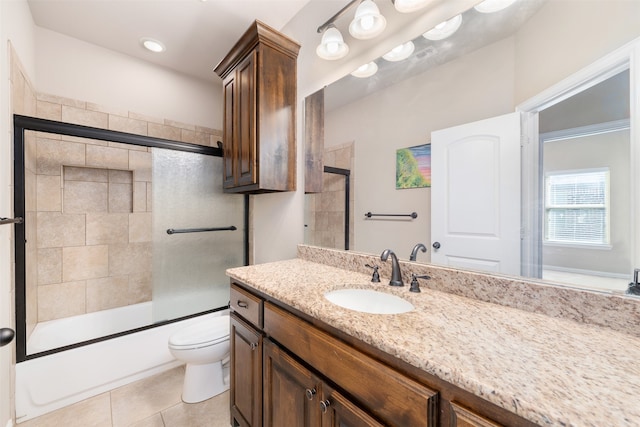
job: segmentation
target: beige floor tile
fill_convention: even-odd
[[[229,400],[229,393],[228,391],[198,404],[189,404],[181,403],[161,412],[166,427],[230,427]]]
[[[19,424],[19,427],[111,427],[111,411],[109,393],[104,393],[53,412]]]
[[[181,402],[181,393],[185,367],[181,366],[154,376],[116,389],[111,392],[111,398],[113,422],[113,427],[125,427],[145,419],[162,410]]]
[[[162,417],[160,413],[157,413],[152,416],[138,422],[133,423],[128,427],[165,427]]]

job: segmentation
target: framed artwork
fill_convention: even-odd
[[[431,144],[420,145],[396,150],[396,189],[421,188],[431,186]]]

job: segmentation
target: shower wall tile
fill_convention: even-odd
[[[35,132],[31,131],[25,131],[25,152],[24,154],[25,170],[35,173],[37,172],[36,160],[37,156],[37,140]]]
[[[125,306],[131,304],[129,296],[129,278],[126,274],[121,276],[114,276],[103,278],[87,280],[86,285],[86,312],[93,312],[118,307]]]
[[[84,166],[85,162],[85,144],[58,140],[47,138],[38,138],[37,143],[37,173],[47,175],[61,175],[61,164],[69,165]]]
[[[147,183],[147,211],[152,213],[153,209],[153,201],[152,196],[153,198],[153,192],[152,187],[153,187],[152,183]]]
[[[86,102],[86,109],[92,111],[107,113],[107,114],[120,116],[124,117],[128,117],[128,110],[120,107],[108,106],[103,105],[89,102]]]
[[[85,244],[85,215],[81,214],[64,214],[57,212],[39,212],[37,215],[37,248],[45,248],[71,246],[79,246]]]
[[[129,304],[145,302],[152,300],[152,288],[153,284],[152,279],[152,270],[139,273],[133,273],[129,275]]]
[[[37,253],[37,281],[38,285],[44,285],[60,283],[62,282],[62,248],[40,248]]]
[[[143,182],[135,182],[133,185],[133,212],[143,212],[147,211],[147,183]]]
[[[108,182],[111,183],[132,184],[133,180],[132,173],[131,171],[121,170],[108,170]]]
[[[100,128],[106,129],[108,125],[108,114],[100,112],[89,111],[84,108],[87,104],[83,103],[81,108],[79,108],[74,106],[62,105],[62,121],[64,122]]]
[[[25,183],[25,207],[26,211],[37,211],[37,177],[33,172],[29,171],[25,171],[25,177],[24,175]]]
[[[128,234],[129,242],[133,243],[144,242],[152,242],[152,214],[149,212],[142,212],[140,213],[133,213],[129,214],[129,227]]]
[[[129,151],[129,165],[130,169],[134,171],[134,175],[135,181],[141,181],[152,182],[152,154],[149,152],[145,152]]]
[[[128,170],[128,150],[117,148],[99,146],[87,145],[86,164],[89,166],[112,169]]]
[[[63,191],[64,197],[64,213],[108,212],[108,197],[109,187],[108,183],[79,181],[66,181]]]
[[[65,181],[78,181],[97,182],[101,182],[105,183],[109,182],[109,171],[106,169],[83,167],[63,166],[64,178]]]
[[[38,175],[37,178],[37,194],[36,198],[37,204],[37,210],[41,212],[46,211],[54,211],[58,212],[62,211],[62,192],[60,176]]]
[[[169,126],[162,124],[152,123],[148,123],[148,135],[154,137],[170,140],[179,141],[181,137],[181,132],[180,128]]]
[[[38,322],[62,318],[77,315],[85,313],[85,289],[86,285],[84,281],[78,281],[65,283],[40,286],[38,288]]]
[[[58,121],[62,120],[62,106],[59,104],[46,101],[39,100],[37,101],[36,112],[38,117],[40,118]]]
[[[63,281],[66,282],[106,277],[109,275],[109,246],[105,245],[90,246],[63,247]]]
[[[132,184],[124,184],[110,183],[108,186],[108,212],[119,212],[128,213],[133,211],[133,198],[132,191],[133,187]]]
[[[195,130],[191,130],[183,129],[181,131],[181,140],[182,142],[191,143],[195,143],[196,139],[196,135]]]
[[[128,117],[138,120],[144,121],[148,123],[159,124],[161,125],[164,124],[164,119],[154,117],[134,112],[128,112]]]
[[[165,125],[166,125],[186,130],[190,130],[194,131],[196,130],[196,126],[192,124],[189,124],[177,121],[166,119],[164,121]]]
[[[125,213],[92,213],[86,215],[86,245],[96,245],[116,243],[127,242],[129,233],[129,216]]]
[[[111,275],[139,273],[151,270],[151,258],[152,252],[150,243],[133,243],[129,244],[117,244],[109,245],[109,271]]]
[[[109,117],[109,129],[111,130],[124,132],[141,135],[147,135],[147,122],[127,117],[123,117],[118,115],[111,114]]]

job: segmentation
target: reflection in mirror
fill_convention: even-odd
[[[433,213],[447,202],[433,200],[432,187],[396,190],[396,150],[431,143],[432,132],[515,112],[518,106],[640,36],[640,29],[632,17],[640,13],[640,6],[635,2],[612,3],[604,1],[521,0],[500,12],[484,15],[472,9],[462,14],[461,25],[451,37],[438,40],[416,37],[414,54],[404,61],[392,62],[377,58],[378,73],[366,79],[348,75],[325,88],[325,154],[345,144],[353,144],[352,188],[354,201],[352,250],[377,254],[390,247],[402,258],[409,259],[411,248],[423,242],[429,250],[417,257],[418,262],[433,262]],[[635,72],[628,64],[606,78],[584,83],[584,90],[576,90],[523,116],[528,126],[521,132],[538,136],[531,146],[540,147],[535,156],[522,155],[521,184],[536,189],[512,196],[520,200],[523,217],[533,218],[521,224],[516,235],[521,276],[583,288],[624,293],[634,268],[640,265],[635,252],[634,175],[629,159],[633,152],[630,107]],[[418,217],[411,220],[373,220],[363,217],[366,212],[418,212]],[[472,223],[478,204],[464,207]],[[592,31],[606,21],[611,31]],[[468,192],[474,192],[474,177],[468,177]],[[330,246],[329,242],[305,240],[310,244]],[[437,239],[444,252],[448,242]],[[529,123],[536,124],[532,134]]]

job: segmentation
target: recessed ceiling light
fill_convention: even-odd
[[[144,48],[145,48],[150,51],[155,53],[159,53],[165,51],[166,49],[164,45],[164,44],[159,41],[149,38],[141,38],[140,41]]]

